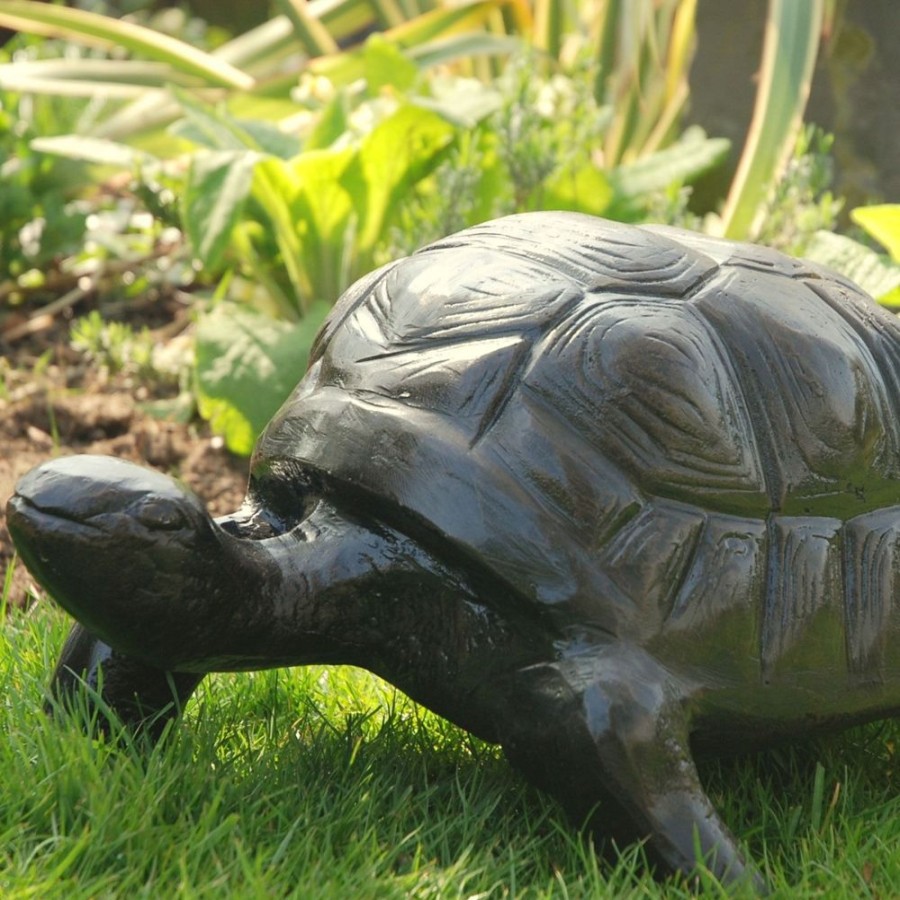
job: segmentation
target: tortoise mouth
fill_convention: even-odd
[[[58,521],[67,523],[76,528],[84,528],[94,530],[99,530],[99,526],[91,522],[90,518],[84,518],[71,510],[64,507],[51,504],[41,504],[31,497],[16,492],[9,499],[7,505],[7,518],[10,525],[15,524],[17,528],[23,523],[39,527],[48,525]]]
[[[26,548],[33,547],[36,554],[40,555],[40,547],[47,536],[63,533],[68,539],[75,540],[82,538],[89,540],[91,536],[100,536],[105,530],[101,525],[79,517],[64,509],[51,506],[45,507],[35,502],[30,498],[17,493],[8,499],[6,510],[7,524],[19,552],[25,557],[31,555]]]

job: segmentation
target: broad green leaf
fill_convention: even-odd
[[[472,129],[481,121],[499,110],[503,103],[503,97],[500,91],[475,79],[467,78],[457,78],[443,79],[433,75],[429,80],[431,97],[416,97],[417,105],[433,110],[447,120],[465,129]]]
[[[498,215],[513,211],[512,207],[507,205],[506,198],[511,199],[512,191],[507,164],[499,149],[500,140],[495,130],[479,129],[477,136],[478,160],[479,177],[473,199],[473,208],[467,224],[472,225],[492,218]]]
[[[810,87],[823,19],[823,0],[769,0],[766,34],[754,112],[745,146],[721,216],[721,232],[723,236],[739,239],[752,238],[758,229],[764,201],[787,163],[800,130]]]
[[[61,38],[72,41],[127,50],[140,56],[168,64],[176,71],[200,78],[205,84],[247,90],[254,86],[255,80],[243,71],[212,55],[158,31],[115,18],[72,8],[29,0],[6,0],[0,7],[0,25],[23,32]]]
[[[258,118],[239,118],[226,109],[202,103],[187,92],[176,89],[175,93],[184,113],[184,118],[173,125],[170,130],[175,135],[191,142],[211,149],[230,150],[251,149],[285,159],[293,158],[300,150],[299,138],[284,132],[271,122]]]
[[[859,207],[851,211],[851,219],[865,229],[867,233],[885,247],[895,263],[900,263],[900,204],[883,204],[864,207]]]
[[[253,167],[254,175],[251,194],[266,218],[266,225],[271,231],[291,287],[290,308],[284,309],[285,315],[293,316],[303,312],[312,298],[309,279],[303,269],[297,226],[290,213],[290,203],[297,187],[293,184],[287,186],[280,182],[290,179],[290,173],[284,168],[282,160],[273,157]],[[200,103],[183,92],[177,92],[187,118],[173,127],[174,132],[199,144],[240,154],[251,150],[262,153],[264,143],[280,151],[284,149],[282,141],[274,141],[265,128],[247,127],[241,122],[223,112]],[[218,232],[208,245],[211,258],[218,259],[225,248],[217,242],[222,234]],[[230,233],[239,212],[220,220]],[[216,212],[233,208],[228,203]],[[236,180],[235,187],[244,185]]]
[[[385,87],[390,87],[402,93],[411,88],[418,74],[418,67],[395,45],[390,43],[381,35],[376,33],[369,37],[364,46],[363,57],[366,85],[370,95],[375,96]]]
[[[229,449],[241,455],[250,455],[257,437],[304,373],[311,344],[329,308],[327,304],[315,303],[301,321],[291,323],[274,319],[225,303],[197,322],[195,388],[199,411],[215,431],[223,436]]]
[[[218,267],[228,246],[233,228],[241,216],[253,179],[253,171],[261,156],[253,151],[239,150],[235,151],[203,151],[193,154],[183,201],[183,218],[185,229],[196,255],[210,272]]]
[[[260,151],[286,160],[294,158],[300,151],[300,141],[296,135],[286,133],[270,122],[253,119],[234,118],[234,123]]]
[[[269,188],[277,193],[284,203],[290,206],[293,202],[300,188],[300,183],[294,172],[294,165],[297,160],[284,160],[273,157],[263,158],[257,167],[257,176],[264,177]]]
[[[606,213],[613,198],[614,192],[606,175],[594,166],[587,165],[575,171],[565,171],[551,178],[544,186],[542,192],[542,204],[544,208],[576,211],[597,215]]]
[[[178,90],[175,93],[184,113],[184,119],[177,122],[171,127],[171,132],[177,136],[203,147],[215,150],[262,150],[254,137],[245,130],[241,123],[220,110],[201,102],[187,92]]]
[[[358,245],[364,266],[369,263],[368,256],[383,233],[384,227],[407,190],[436,166],[442,152],[451,144],[455,133],[452,126],[434,112],[407,104],[378,124],[363,141],[357,157],[348,168],[342,180],[343,185],[356,204],[360,214]]]
[[[706,138],[701,131],[692,129],[686,133],[678,143],[632,163],[618,167],[611,174],[611,179],[618,193],[627,198],[637,198],[663,189],[673,184],[689,183],[700,175],[721,163],[727,155],[730,144],[726,138]]]
[[[900,286],[890,291],[879,296],[877,299],[880,304],[895,311],[897,311],[900,306]]]
[[[873,250],[845,236],[825,231],[817,231],[803,255],[807,258],[830,267],[849,278],[877,300],[886,305],[896,305],[900,300],[900,265],[892,264]]]
[[[252,198],[264,216],[266,227],[270,231],[281,257],[281,262],[288,277],[293,294],[291,299],[292,310],[283,310],[286,315],[296,316],[304,314],[313,297],[311,282],[303,260],[301,238],[305,226],[292,212],[291,208],[299,190],[299,183],[293,171],[291,163],[274,157],[268,157],[256,166],[252,190]]]
[[[350,108],[350,102],[346,92],[342,90],[337,93],[322,111],[312,131],[304,143],[304,151],[328,148],[343,135],[348,131]]]
[[[350,146],[337,150],[308,151],[300,156],[290,164],[299,186],[291,207],[291,214],[300,229],[303,267],[310,284],[311,296],[333,301],[349,285],[350,243],[353,237],[355,212],[353,199],[342,183],[344,173],[355,158],[358,151]]]

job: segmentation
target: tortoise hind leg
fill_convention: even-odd
[[[767,890],[761,875],[745,863],[735,841],[713,807],[701,786],[690,749],[683,694],[675,680],[644,651],[625,645],[598,646],[556,662],[529,667],[518,673],[509,732],[502,743],[510,761],[538,786],[555,796],[580,825],[598,808],[602,817],[604,797],[611,797],[628,818],[634,837],[647,838],[647,849],[665,868],[689,874],[696,870],[698,849],[703,863],[725,884],[751,883],[757,891]]]
[[[177,717],[202,678],[202,674],[166,671],[152,667],[115,651],[77,622],[69,632],[50,682],[50,693],[53,700],[47,706],[48,712],[53,712],[57,705],[70,706],[86,686],[99,694],[92,702],[98,703],[98,728],[108,730],[109,722],[105,714],[110,709],[132,732],[145,734],[155,741],[160,737],[167,722]]]

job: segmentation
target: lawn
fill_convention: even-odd
[[[589,840],[569,826],[557,805],[525,786],[499,753],[423,710],[386,684],[360,670],[317,667],[208,678],[180,721],[157,747],[92,740],[82,734],[87,712],[62,721],[49,719],[41,710],[45,683],[68,622],[48,601],[41,600],[27,613],[11,611],[0,637],[5,742],[0,745],[0,842],[3,848],[0,894],[6,898],[178,897],[447,898],[687,897],[692,893],[682,882],[656,882],[647,874],[642,851],[634,845],[609,859],[596,855]],[[900,881],[900,809],[894,769],[897,728],[880,724],[822,743],[707,765],[701,770],[714,801],[754,857],[764,864],[777,897],[891,897]],[[706,880],[709,896],[732,895]]]

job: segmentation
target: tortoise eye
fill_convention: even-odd
[[[175,504],[158,499],[150,499],[143,503],[136,512],[136,519],[149,529],[154,530],[176,530],[183,527],[188,523],[184,514]]]

